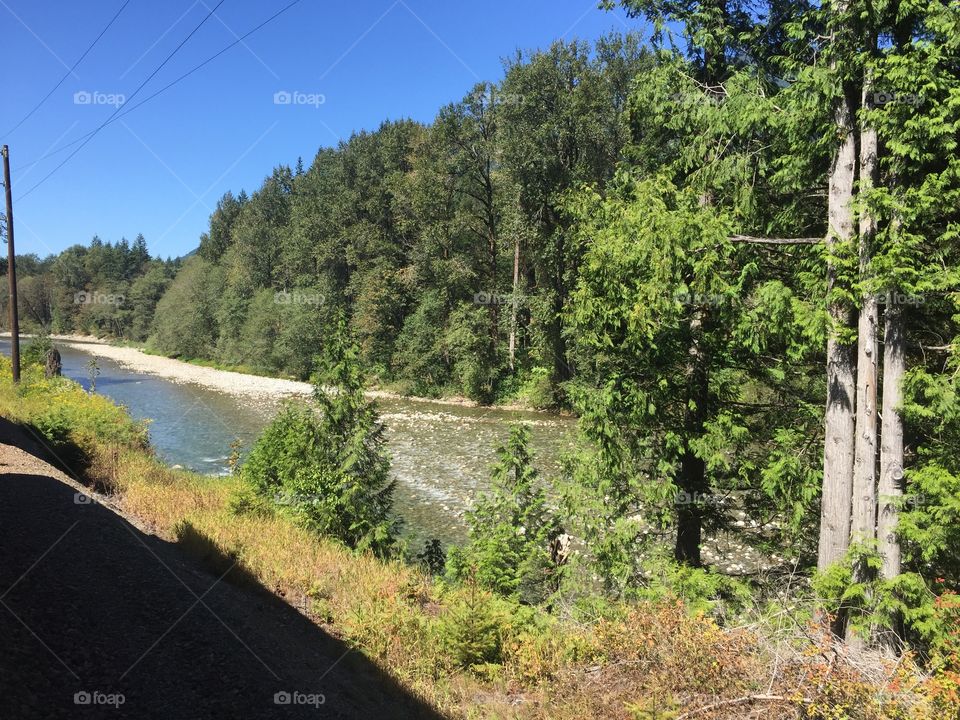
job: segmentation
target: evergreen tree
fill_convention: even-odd
[[[550,542],[562,532],[555,514],[547,506],[543,482],[534,466],[529,447],[529,431],[524,425],[513,425],[507,443],[497,449],[498,460],[492,470],[490,491],[480,497],[467,517],[470,538],[466,547],[450,549],[447,563],[449,576],[459,580],[472,579],[482,586],[504,596],[513,597],[532,604],[543,603],[559,586],[559,568],[552,562],[549,550]]]

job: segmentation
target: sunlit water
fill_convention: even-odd
[[[415,400],[388,399],[377,401],[386,426],[393,476],[396,480],[395,508],[405,525],[405,533],[415,548],[427,537],[437,537],[445,544],[461,541],[464,535],[463,513],[487,485],[490,467],[495,461],[495,446],[506,439],[512,421],[529,425],[537,464],[547,478],[556,473],[562,454],[572,443],[574,420],[547,414],[454,406]],[[245,452],[279,407],[279,402],[238,398],[194,384],[182,384],[151,375],[135,372],[105,358],[97,358],[96,391],[127,407],[133,417],[149,422],[150,440],[162,460],[214,477],[226,472],[231,443],[239,438]],[[60,346],[64,374],[89,389],[88,353]],[[9,355],[9,340],[0,340],[0,350]]]

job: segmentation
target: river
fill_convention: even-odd
[[[385,426],[395,482],[395,512],[404,520],[404,534],[415,549],[427,538],[436,537],[445,545],[462,541],[465,537],[464,512],[487,486],[496,445],[506,440],[511,423],[520,422],[529,425],[536,463],[546,478],[557,475],[562,454],[572,445],[575,420],[543,413],[465,407],[420,400],[390,398],[377,400]],[[239,439],[245,452],[279,408],[280,400],[266,402],[236,397],[198,385],[174,382],[157,376],[136,372],[106,358],[97,358],[96,392],[124,405],[135,419],[149,421],[150,440],[159,457],[171,465],[179,465],[211,477],[211,483],[226,472],[231,443]],[[93,356],[78,349],[60,346],[64,374],[90,389],[88,362]],[[0,338],[0,350],[9,355],[9,340]]]

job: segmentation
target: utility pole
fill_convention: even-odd
[[[18,317],[16,273],[15,264],[14,230],[9,158],[9,149],[7,145],[3,145],[2,150],[6,207],[6,230],[8,250],[9,309],[11,342],[11,360],[13,381],[17,383],[20,379],[19,325]]]

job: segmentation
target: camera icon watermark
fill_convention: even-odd
[[[98,91],[91,91],[81,90],[74,93],[73,98],[74,105],[102,105],[111,106],[117,108],[126,103],[126,96],[121,93],[109,93]]]
[[[275,705],[298,705],[311,706],[317,709],[326,702],[325,694],[319,693],[304,693],[296,691],[280,691],[274,694],[273,699]]]
[[[675,505],[723,505],[723,498],[711,493],[695,491],[692,493],[680,490],[673,499]]]
[[[98,291],[80,291],[74,294],[73,301],[75,305],[114,305],[119,306],[123,304],[125,300],[125,296],[121,294],[106,293]]]
[[[879,107],[894,104],[902,104],[915,106],[919,106],[922,102],[922,97],[914,93],[900,93],[892,91],[880,91],[873,93],[872,98],[873,105]]]
[[[508,294],[501,294],[481,291],[473,295],[473,303],[479,305],[509,305],[512,301],[512,296]]]
[[[93,499],[88,495],[79,491],[74,494],[74,504],[81,505],[88,505],[92,503]]]
[[[282,492],[274,494],[273,498],[275,505],[286,506],[295,506],[309,504],[318,502],[323,499],[321,495]]]
[[[879,304],[895,303],[902,306],[918,306],[925,304],[925,298],[923,295],[901,292],[881,293],[877,295],[876,299]]]
[[[73,699],[75,705],[90,706],[111,706],[116,708],[125,703],[125,696],[121,693],[105,693],[97,690],[89,691],[83,691],[75,692]]]
[[[700,92],[678,92],[670,95],[669,100],[673,103],[688,107],[696,106],[704,103],[708,103],[714,105],[719,105],[723,103],[725,99],[719,95]]]
[[[324,94],[320,93],[307,93],[295,90],[293,91],[280,90],[273,94],[273,103],[276,105],[301,105],[312,106],[316,108],[326,103],[326,98]]]

